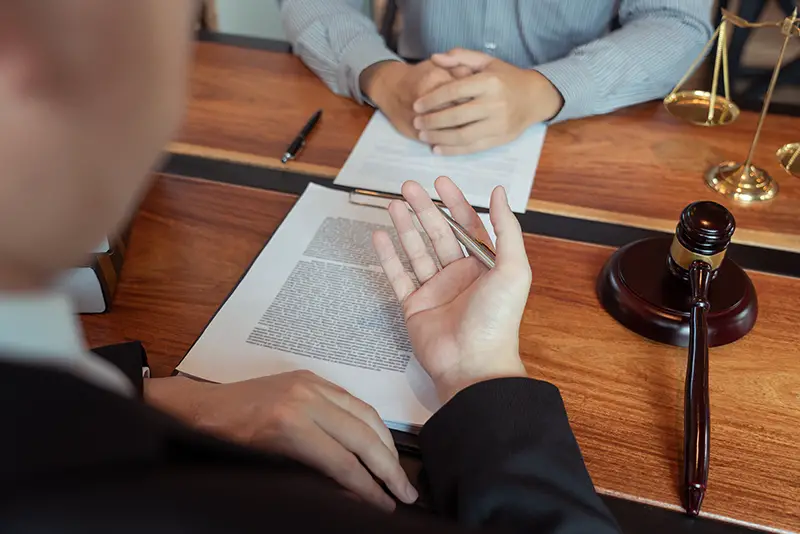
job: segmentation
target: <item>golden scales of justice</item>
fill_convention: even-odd
[[[664,104],[669,113],[676,117],[698,125],[710,127],[727,125],[737,119],[740,113],[738,106],[731,100],[727,50],[729,25],[744,28],[775,27],[780,29],[785,38],[767,90],[757,127],[745,163],[726,161],[706,171],[705,178],[707,185],[724,196],[742,202],[753,202],[770,200],[778,193],[778,184],[767,172],[753,164],[753,158],[778,78],[789,41],[793,37],[800,36],[800,21],[797,9],[783,21],[769,22],[750,22],[724,9],[721,23],[701,53],[673,90],[664,100]],[[680,90],[702,61],[716,40],[717,45],[711,91]],[[779,149],[777,156],[783,168],[796,176],[800,176],[800,143],[790,143]],[[722,74],[724,96],[718,94],[720,70]]]

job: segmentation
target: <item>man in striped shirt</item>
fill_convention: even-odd
[[[710,36],[711,0],[397,0],[403,24],[397,54],[386,46],[372,21],[360,11],[363,0],[280,0],[285,30],[296,53],[333,91],[377,106],[401,133],[431,145],[436,153],[462,155],[510,142],[532,124],[545,121],[559,121],[603,113],[665,95],[695,59]]]

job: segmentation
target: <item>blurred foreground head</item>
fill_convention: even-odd
[[[145,190],[150,170],[179,124],[183,106],[196,0],[0,0],[0,291],[37,289],[46,285],[55,274],[77,262],[129,215]]]

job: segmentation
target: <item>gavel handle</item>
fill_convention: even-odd
[[[708,296],[712,273],[711,265],[702,261],[694,261],[690,268],[689,273],[692,296],[692,304],[690,312],[690,332],[685,390],[684,423],[684,473],[686,496],[686,510],[688,514],[694,516],[698,515],[705,494],[708,478],[710,429],[708,335],[707,315],[710,307]]]

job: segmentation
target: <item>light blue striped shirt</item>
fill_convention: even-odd
[[[437,52],[444,52],[457,47],[480,50],[522,68],[535,68],[556,86],[564,98],[564,105],[556,121],[609,112],[618,108],[661,97],[668,93],[698,55],[711,35],[712,0],[397,0],[404,25],[398,43],[398,53],[405,58],[424,59]],[[385,45],[372,20],[360,11],[362,0],[280,0],[284,27],[297,55],[334,91],[363,102],[358,77],[365,68],[379,61],[399,58]],[[621,28],[610,32],[611,21],[618,16]]]

